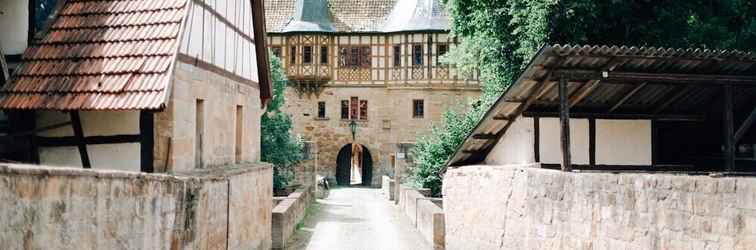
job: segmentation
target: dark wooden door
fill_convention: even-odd
[[[371,186],[372,176],[372,157],[370,153],[367,149],[367,148],[363,146],[363,151],[362,156],[363,154],[362,165],[362,185],[367,186]]]
[[[339,152],[337,156],[337,160],[336,179],[338,185],[346,186],[350,185],[351,166],[352,148],[351,144],[346,144],[348,145],[343,146]]]

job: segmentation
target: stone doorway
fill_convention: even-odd
[[[372,157],[367,147],[360,144],[346,144],[339,152],[337,158],[336,179],[338,185],[345,186],[357,185],[366,186],[370,186],[372,178]]]

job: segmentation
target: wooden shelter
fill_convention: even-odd
[[[487,113],[447,163],[451,166],[471,165],[491,161],[498,152],[493,148],[502,147],[501,152],[511,152],[524,147],[527,157],[506,163],[540,163],[546,167],[558,167],[565,171],[576,169],[619,170],[722,171],[753,171],[755,139],[751,128],[756,117],[756,55],[747,52],[698,49],[680,49],[641,47],[547,45],[541,48],[524,71]],[[558,165],[543,162],[543,148],[559,144]],[[601,157],[643,157],[646,146],[649,152],[648,159],[639,164],[632,161],[596,160]],[[545,118],[558,124],[552,124],[553,131],[543,128]],[[637,137],[648,137],[628,148],[628,144]],[[587,159],[575,162],[576,153]],[[575,128],[577,121],[584,130]],[[623,133],[639,136],[623,137]],[[581,138],[576,139],[574,133],[580,134]],[[521,130],[511,131],[516,126]]]

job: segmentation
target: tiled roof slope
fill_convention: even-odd
[[[328,13],[323,13],[324,16],[329,16],[335,29],[331,32],[394,32],[418,30],[448,30],[449,25],[446,12],[440,7],[439,0],[328,0]],[[308,1],[319,1],[317,0],[266,0],[266,27],[268,32],[278,33],[287,32],[306,32],[312,30],[293,30],[290,24],[297,24],[295,19],[298,7],[308,6]]]
[[[0,90],[0,108],[7,109],[99,110],[159,109],[166,103],[171,72],[178,46],[181,22],[185,15],[187,0],[105,0],[101,1],[81,0],[69,0],[61,9],[44,38],[25,51],[23,61],[10,82]]]

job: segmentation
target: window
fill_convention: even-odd
[[[280,58],[281,56],[282,49],[281,46],[272,46],[271,49],[273,55],[275,55],[275,56]]]
[[[321,46],[320,57],[320,63],[324,65],[327,65],[329,60],[328,57],[328,51],[329,51],[327,46]]]
[[[291,46],[290,51],[289,58],[290,56],[290,64],[296,64],[296,56],[297,50],[296,46]]]
[[[348,120],[368,120],[368,100],[361,100],[357,97],[352,97],[348,100],[341,100],[341,119]]]
[[[368,118],[368,101],[366,100],[360,100],[359,103],[359,119],[362,120],[367,120]]]
[[[317,117],[320,118],[326,118],[326,107],[325,102],[321,102],[323,101],[319,102],[318,103],[318,113]]]
[[[424,100],[413,100],[413,118],[423,118],[424,116]]]
[[[423,65],[423,49],[422,45],[413,45],[412,54],[413,60],[412,62],[413,66],[418,66]]]
[[[311,64],[312,62],[312,47],[310,46],[304,46],[303,49],[303,64]]]
[[[339,53],[340,63],[340,67],[347,68],[371,68],[370,46],[361,46],[357,47],[353,46],[351,47],[341,47]]]
[[[342,100],[341,103],[341,119],[342,119],[346,120],[349,119],[349,100]]]
[[[394,46],[393,47],[393,66],[396,67],[401,67],[401,47],[400,45],[396,45]]]
[[[437,63],[440,64],[439,59],[443,56],[448,52],[448,45],[446,44],[440,44],[438,45],[437,46]]]
[[[355,119],[359,119],[359,112],[358,114],[359,108],[359,101],[358,97],[351,97],[350,100],[350,119],[357,120]]]
[[[242,162],[242,158],[243,140],[244,137],[243,132],[244,123],[243,114],[243,106],[237,104],[236,109],[236,125],[235,148],[235,162],[238,164]]]
[[[195,165],[198,169],[203,167],[203,146],[204,124],[204,100],[200,99],[197,99],[195,109],[195,138],[194,142],[195,146]]]

